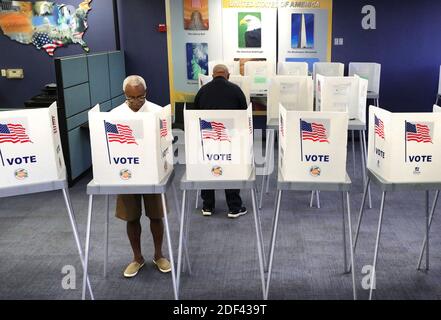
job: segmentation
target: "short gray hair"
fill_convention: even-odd
[[[228,67],[226,65],[222,64],[218,64],[214,66],[213,70],[213,74],[216,73],[220,73],[218,72],[228,74],[229,72]]]
[[[131,75],[126,78],[123,83],[123,90],[125,93],[127,85],[135,86],[139,86],[139,85],[143,86],[144,90],[147,90],[146,83],[144,79],[140,76],[136,75]]]

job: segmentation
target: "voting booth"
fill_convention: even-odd
[[[305,62],[284,62],[280,61],[278,63],[278,67],[277,74],[280,75],[303,76],[308,76],[308,64]]]
[[[437,112],[431,113],[393,113],[370,105],[369,114],[369,138],[368,161],[368,168],[376,174],[388,182],[395,183],[428,182],[441,182],[441,114]],[[440,111],[436,107],[434,111]]]
[[[209,73],[210,77],[213,73],[213,70],[216,65],[221,64],[225,65],[228,68],[230,75],[240,75],[240,61],[224,61],[218,60],[220,61],[209,61],[208,65],[209,71]]]
[[[368,81],[357,76],[351,77],[326,77],[319,75],[317,77],[317,107],[319,111],[348,112],[350,120],[359,120],[364,123],[366,122],[366,105],[367,97]]]
[[[187,179],[192,181],[239,180],[248,180],[254,168],[253,143],[253,132],[252,109],[250,104],[247,110],[190,110],[186,108],[184,111],[185,131],[186,159],[186,171]]]
[[[267,125],[273,120],[279,118],[279,104],[282,104],[287,110],[298,111],[313,111],[313,81],[311,77],[303,76],[276,76],[271,79],[268,92],[267,113]]]
[[[357,62],[350,62],[349,65],[349,71],[348,75],[351,76],[357,75],[362,78],[368,80],[368,92],[379,94],[380,90],[381,65],[377,63]]]
[[[171,110],[170,105],[157,112],[130,112],[126,113],[118,112],[100,112],[100,108],[97,104],[89,113],[89,121],[93,167],[93,177],[95,184],[100,185],[152,185],[159,184],[173,169],[173,158],[171,124]]]
[[[10,187],[54,181],[66,178],[66,172],[58,125],[57,106],[54,102],[49,108],[11,111],[0,112],[0,187]]]
[[[315,80],[317,75],[320,75],[328,77],[343,77],[344,75],[344,64],[335,62],[317,62],[313,64],[313,79]]]
[[[280,105],[279,132],[279,169],[285,181],[320,182],[346,182],[346,167],[348,114],[339,112],[317,112],[291,111]]]
[[[268,87],[269,81],[275,74],[275,67],[274,63],[266,61],[249,61],[245,63],[244,72],[244,76],[250,76],[251,80],[251,94],[259,95],[258,94],[262,95],[267,94]]]

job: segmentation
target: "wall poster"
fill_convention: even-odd
[[[332,37],[332,0],[312,0],[298,1],[291,0],[287,1],[282,1],[278,10],[278,25],[279,47],[278,62],[308,62],[310,74],[312,72],[312,67],[313,63],[331,61]]]

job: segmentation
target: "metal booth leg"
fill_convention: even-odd
[[[314,207],[313,206],[314,196],[315,194],[317,198],[317,208],[319,209],[321,208],[320,201],[320,191],[318,190],[314,191],[311,192],[310,204],[310,208]]]
[[[346,231],[345,212],[345,192],[342,192],[342,229],[343,247],[344,267],[344,273],[348,272],[347,271],[347,255],[346,236]]]
[[[383,191],[382,196],[380,211],[378,226],[377,233],[375,248],[373,265],[372,266],[372,271],[370,283],[370,287],[369,300],[372,300],[373,291],[375,286],[376,286],[376,269],[378,254],[380,240],[382,225],[384,209],[386,195],[386,191]]]
[[[264,242],[263,237],[262,226],[261,217],[261,213],[259,209],[257,207],[257,213],[259,228],[259,234],[261,245],[262,251],[263,263],[265,267],[265,272],[266,270],[267,263],[266,259]],[[257,191],[256,189],[252,189],[254,190],[256,199],[257,199]]]
[[[417,267],[417,270],[420,270],[423,256],[426,246],[427,241],[427,237],[430,231],[431,225],[434,217],[434,213],[436,208],[439,197],[440,192],[441,191],[437,190],[435,196],[433,204],[431,209],[429,221],[428,226],[428,230],[426,230],[426,235],[424,239],[420,254]],[[427,265],[426,268],[427,270]]]
[[[351,130],[352,147],[353,166],[353,170],[354,176],[355,178],[356,173],[356,169],[355,162],[356,164],[355,151],[355,143],[354,130]]]
[[[105,245],[104,254],[104,268],[103,273],[105,279],[107,276],[108,255],[108,251],[109,231],[109,195],[105,195],[105,230],[104,241]]]
[[[364,213],[366,201],[368,190],[370,183],[370,178],[368,177],[365,185],[363,194],[362,201],[359,213],[356,230],[354,238],[353,249],[353,250],[355,254],[358,239],[360,228],[362,220]],[[351,268],[349,268],[349,271],[351,271]]]
[[[88,265],[89,255],[90,243],[91,223],[92,219],[93,199],[93,195],[89,195],[89,199],[88,214],[87,223],[86,236],[84,265],[83,280],[82,296],[82,300],[85,300],[86,296],[86,288],[88,272]]]
[[[178,195],[177,190],[175,184],[171,184],[173,195],[175,205],[176,215],[178,219],[178,224],[180,220],[179,216],[180,217],[181,212],[178,199]],[[189,274],[191,274],[191,269],[189,257],[188,252],[188,242],[186,238],[184,244],[184,257],[186,261],[186,265],[184,262],[184,266],[183,270],[185,273],[185,266],[187,266],[189,271]]]
[[[78,230],[76,222],[72,205],[69,193],[67,188],[63,188],[62,190],[71,225],[73,232],[75,241],[80,258],[81,264],[82,264],[83,272],[85,272],[84,269],[84,259],[83,252],[80,239],[79,240]],[[89,278],[86,272],[87,278],[87,286],[92,300],[94,300],[94,296],[92,290]]]
[[[200,194],[200,190],[197,190],[196,194],[195,205],[195,209],[198,209],[199,199]]]
[[[282,194],[282,190],[278,190],[276,198],[276,202],[274,216],[270,241],[270,248],[268,260],[268,271],[266,288],[265,299],[268,299],[269,291],[269,287],[271,278],[273,261],[275,246],[277,237],[277,233],[279,217],[280,209]]]
[[[172,275],[173,288],[174,292],[175,300],[178,300],[178,298],[176,280],[175,267],[173,253],[171,239],[169,226],[168,219],[167,208],[165,195],[166,194],[162,193],[161,196],[164,215],[164,219],[166,232],[167,243],[169,254],[170,261],[172,270],[171,269]]]
[[[251,189],[252,200],[255,225],[256,237],[258,250],[259,262],[261,281],[262,287],[262,291],[263,299],[267,298],[266,297],[265,280],[264,270],[263,253],[262,246],[262,242],[260,238],[258,215],[256,198],[255,191],[254,189]]]
[[[364,157],[366,166],[364,167],[367,167],[367,163],[368,159],[367,154],[367,150],[366,135],[364,130],[361,132],[362,134],[364,154]],[[368,201],[369,209],[372,209],[372,205],[371,192],[370,186],[369,185],[368,192]]]
[[[350,255],[351,262],[352,276],[353,296],[353,300],[357,300],[356,286],[355,275],[356,270],[355,267],[355,262],[353,246],[352,230],[351,211],[350,200],[350,196],[349,192],[346,192],[347,210],[348,227],[349,231],[349,235]]]
[[[187,190],[183,190],[183,194],[182,198],[180,224],[179,239],[178,253],[177,272],[177,291],[179,295],[180,285],[181,266],[182,262],[182,250],[184,238],[184,226],[186,211],[186,201],[187,197],[186,194]]]

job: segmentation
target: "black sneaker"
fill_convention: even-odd
[[[229,218],[237,218],[241,216],[246,214],[247,213],[247,209],[244,207],[240,208],[242,209],[231,211],[229,212],[228,215]]]
[[[202,211],[203,216],[211,216],[214,212],[214,210],[210,208],[203,208]]]

